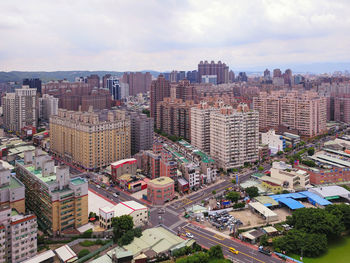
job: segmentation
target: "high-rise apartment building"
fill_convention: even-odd
[[[198,81],[198,71],[196,70],[192,70],[194,71],[189,71],[186,73],[186,77],[189,82],[190,80],[190,83],[197,83]]]
[[[139,112],[128,112],[128,116],[130,117],[131,127],[131,154],[133,155],[137,153],[142,150],[148,150],[152,149],[154,134],[154,123],[153,118],[147,117],[147,115]]]
[[[229,83],[233,83],[235,80],[235,74],[231,69],[229,72]]]
[[[53,115],[57,115],[58,111],[58,105],[59,99],[54,97],[54,96],[46,94],[45,94],[40,98],[39,99],[39,117],[41,120],[42,121],[49,121],[50,116]]]
[[[58,107],[64,109],[77,111],[78,110],[86,111],[92,106],[95,110],[102,109],[111,109],[111,95],[109,91],[105,89],[96,87],[95,85],[95,81],[90,81],[90,83],[78,82],[58,81],[54,81],[43,85],[43,94],[51,95],[59,99]]]
[[[163,101],[164,98],[169,97],[170,97],[170,82],[164,78],[162,74],[158,76],[157,80],[152,81],[151,87],[150,104],[150,115],[154,118],[155,124],[157,121],[157,103],[161,101]]]
[[[36,89],[37,93],[43,94],[42,93],[42,81],[38,78],[34,78],[30,79],[23,79],[23,85],[28,86],[29,86],[30,89]]]
[[[37,254],[37,234],[38,230],[37,223],[37,218],[35,215],[27,213],[28,214],[20,213],[14,209],[11,209],[8,205],[0,204],[0,263],[18,263],[33,257]],[[24,188],[23,193],[24,195]]]
[[[334,106],[334,119],[335,121],[339,121],[347,123],[350,123],[350,95],[348,94],[342,94],[341,96],[337,96],[333,97],[334,101],[333,108]]]
[[[191,84],[189,80],[185,79],[184,80],[180,80],[179,83],[173,84],[171,84],[171,97],[174,98],[178,98],[183,100],[184,101],[190,100],[194,100],[195,94],[195,86],[192,84]]]
[[[92,112],[81,112],[69,111],[59,108],[57,116],[51,116],[50,121],[50,134],[51,152],[57,156],[84,169],[91,170],[96,170],[105,167],[111,163],[121,159],[129,158],[131,148],[130,144],[131,140],[130,133],[130,120],[126,116],[125,111],[115,110],[103,110]]]
[[[33,151],[28,151],[24,153],[24,159],[16,161],[16,175],[26,187],[25,196],[26,194],[26,208],[37,215],[38,222],[41,228],[54,235],[58,234],[68,229],[75,229],[83,225],[88,223],[88,182],[82,177],[71,178],[68,166],[60,166],[55,167],[54,162],[50,156],[37,149],[33,155]]]
[[[259,111],[259,126],[260,130],[264,130],[272,128],[276,129],[280,126],[299,131],[300,135],[311,137],[323,133],[326,129],[327,109],[325,97],[320,97],[317,93],[309,91],[299,94],[296,92],[289,92],[281,90],[272,92],[269,94],[261,91],[258,97],[254,97],[253,101],[254,109]]]
[[[38,118],[37,111],[37,102],[36,89],[30,89],[29,86],[22,86],[21,90],[16,88],[15,93],[7,93],[2,99],[2,103],[4,118],[4,126],[7,131],[16,132],[20,132],[23,127],[28,126],[32,126],[36,127]]]
[[[129,95],[132,96],[136,95],[140,93],[146,93],[150,90],[152,79],[152,75],[148,72],[144,73],[140,72],[132,72],[128,73],[124,73],[122,78],[121,81],[123,83],[127,83],[129,86]]]
[[[98,75],[94,74],[93,74],[89,76],[88,75],[85,79],[85,82],[91,86],[91,87],[96,88],[100,88],[100,77]]]
[[[216,111],[211,112],[210,117],[210,155],[217,161],[218,166],[226,170],[228,169],[240,167],[246,162],[253,162],[258,160],[259,130],[259,113],[256,111],[250,110],[246,104],[240,104],[236,110],[229,106],[225,106]]]
[[[229,68],[226,64],[219,61],[216,63],[213,61],[210,62],[212,63],[208,63],[208,61],[201,61],[198,65],[198,79],[201,83],[202,79],[202,75],[217,75],[217,84],[219,84],[228,83],[229,77]]]
[[[183,102],[182,99],[164,98],[164,101],[158,102],[157,107],[157,120],[156,125],[157,129],[161,130],[169,135],[173,135],[184,138],[190,140],[190,131],[191,127],[190,118],[190,110],[194,103],[193,101],[187,101]]]
[[[214,111],[218,111],[218,108],[212,107],[206,102],[202,101],[202,102],[194,107],[192,107],[190,111],[191,127],[191,144],[194,146],[207,153],[210,153],[210,113]]]

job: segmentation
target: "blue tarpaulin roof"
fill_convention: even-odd
[[[320,205],[324,206],[332,204],[332,203],[325,199],[313,193],[308,191],[304,191],[304,192],[299,193],[302,194],[306,196],[311,200],[315,202]]]
[[[304,208],[305,206],[299,202],[291,198],[287,198],[283,197],[281,198],[279,198],[275,201],[279,201],[277,202],[282,203],[289,207],[290,209],[295,210],[300,208]]]

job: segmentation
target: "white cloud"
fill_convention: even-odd
[[[170,0],[83,0],[77,1],[59,0],[51,1],[29,0],[25,1],[15,0],[1,0],[0,5],[0,70],[59,70],[80,69],[103,70],[135,70],[152,69],[157,70],[184,69],[194,69],[200,60],[220,60],[235,68],[285,64],[295,64],[319,62],[341,62],[350,60],[350,38],[347,33],[350,29],[350,1],[302,0],[248,0],[231,1],[199,0],[180,1]]]

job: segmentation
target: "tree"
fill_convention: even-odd
[[[236,180],[234,179],[233,178],[231,182],[233,183],[231,184],[236,184]]]
[[[210,259],[222,259],[224,258],[221,246],[219,245],[215,245],[217,246],[212,246],[209,250],[208,252]]]
[[[238,201],[240,197],[240,193],[233,191],[229,192],[228,195],[227,193],[225,197],[232,202],[237,203],[237,201]]]
[[[288,216],[286,222],[290,225],[294,226],[294,229],[303,231],[304,232],[312,234],[325,234],[328,238],[332,238],[339,237],[345,229],[344,225],[341,220],[341,216],[332,214],[329,210],[316,208],[303,208],[297,210],[293,212],[292,216]],[[334,213],[337,211],[333,211]]]
[[[215,195],[216,193],[215,189],[214,191],[213,189],[212,194]]]
[[[143,113],[147,115],[149,118],[150,116],[150,111],[147,109],[143,109],[142,112]]]
[[[316,163],[314,161],[310,160],[302,160],[301,163],[310,167],[316,167]]]
[[[309,156],[310,156],[314,155],[315,151],[316,150],[312,147],[310,147],[307,151]]]
[[[260,241],[260,245],[264,246],[268,246],[269,245],[268,240],[268,236],[267,235],[263,235],[262,237],[261,235]]]
[[[307,233],[301,230],[297,230],[293,229],[288,232],[285,236],[277,238],[273,240],[273,245],[276,251],[285,251],[288,253],[295,253],[300,255],[302,254],[306,256],[312,257],[316,257],[318,256],[327,250],[327,239],[325,234],[313,234]]]
[[[259,172],[264,171],[264,167],[263,166],[259,166],[258,169],[258,171],[261,171]]]
[[[249,196],[251,198],[257,197],[259,195],[259,191],[257,187],[253,186],[251,187],[245,188],[245,191]]]
[[[115,241],[122,237],[123,234],[130,230],[132,230],[134,225],[132,216],[126,215],[122,215],[124,216],[116,217],[112,218],[112,223],[114,238]]]
[[[283,154],[283,151],[278,151],[277,154],[279,156]]]
[[[79,259],[89,254],[90,253],[88,249],[83,249],[78,253],[78,257]]]
[[[332,214],[339,218],[340,218],[341,222],[343,223],[346,230],[350,230],[350,206],[345,204],[333,204],[335,205],[330,205],[326,207],[326,211],[327,211]]]
[[[133,230],[129,230],[123,234],[121,238],[118,239],[118,244],[121,246],[127,245],[131,243],[133,241],[134,237],[134,232]]]
[[[142,236],[142,229],[139,227],[135,228],[134,228],[133,232],[134,230],[134,236],[139,238],[140,237]]]

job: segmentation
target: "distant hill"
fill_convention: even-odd
[[[51,80],[59,80],[66,79],[69,81],[74,81],[76,77],[84,77],[88,76],[92,74],[98,74],[101,79],[104,75],[109,74],[116,76],[121,77],[124,72],[110,71],[55,71],[51,72],[39,71],[35,72],[25,71],[12,71],[8,72],[0,71],[0,83],[13,81],[14,82],[21,82],[25,78],[40,78],[43,82],[47,82]],[[149,70],[151,71],[141,71],[144,72],[149,72],[155,77],[159,76],[159,72]]]

